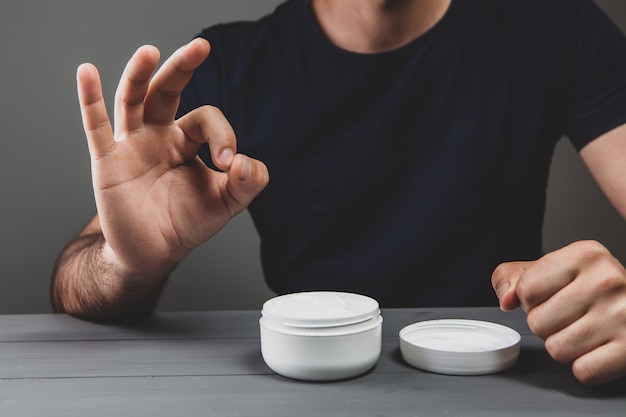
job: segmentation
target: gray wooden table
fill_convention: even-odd
[[[299,382],[276,375],[264,364],[260,352],[258,324],[259,311],[161,313],[137,326],[110,326],[88,323],[63,315],[0,315],[0,416],[325,416],[528,416],[534,414],[544,416],[626,416],[626,383],[622,381],[598,388],[586,387],[576,381],[568,369],[553,362],[545,352],[542,341],[529,332],[522,312],[506,314],[496,309],[404,309],[383,311],[383,351],[379,362],[371,372],[350,380],[326,383]],[[398,330],[407,324],[435,318],[470,318],[498,322],[517,329],[522,335],[522,348],[518,364],[507,372],[487,376],[459,377],[426,373],[410,367],[402,359],[399,351]]]

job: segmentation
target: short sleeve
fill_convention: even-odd
[[[626,123],[626,38],[622,32],[592,0],[578,0],[572,7],[576,8],[568,33],[570,50],[567,65],[567,76],[566,84],[568,100],[565,133],[577,149],[581,149],[594,139],[614,128]]]

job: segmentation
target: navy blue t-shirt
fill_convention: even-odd
[[[271,182],[248,208],[261,238],[262,265],[268,285],[279,293],[307,290],[345,290],[374,296],[384,307],[496,305],[490,281],[492,271],[501,261],[534,259],[542,255],[542,225],[549,167],[555,145],[561,135],[567,135],[578,149],[605,132],[626,122],[626,42],[623,35],[590,0],[454,0],[443,19],[424,35],[397,50],[376,54],[359,54],[337,48],[322,34],[305,0],[290,0],[257,22],[235,22],[210,28],[200,34],[211,42],[212,51],[183,93],[180,114],[207,103],[219,107],[234,127],[239,151],[266,162]],[[211,161],[207,146],[199,153],[206,162]]]

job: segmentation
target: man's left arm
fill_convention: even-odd
[[[579,241],[544,256],[536,261],[504,263],[497,267],[492,276],[492,283],[500,301],[500,307],[504,310],[511,310],[521,305],[528,314],[528,323],[531,330],[544,340],[547,351],[558,362],[571,365],[575,377],[583,383],[593,385],[605,383],[626,375],[626,269],[603,245],[594,241]],[[602,135],[585,146],[580,152],[582,159],[607,197],[626,221],[626,123]]]

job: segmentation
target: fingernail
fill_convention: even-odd
[[[220,152],[219,157],[220,162],[228,167],[231,165],[234,157],[234,153],[232,149],[228,148],[225,148]]]
[[[243,181],[247,180],[251,177],[252,171],[251,163],[246,157],[242,158],[241,166],[241,170],[239,175],[239,179]]]
[[[497,297],[500,299],[504,296],[509,289],[511,285],[510,282],[507,281],[502,284],[497,288],[496,293]]]

